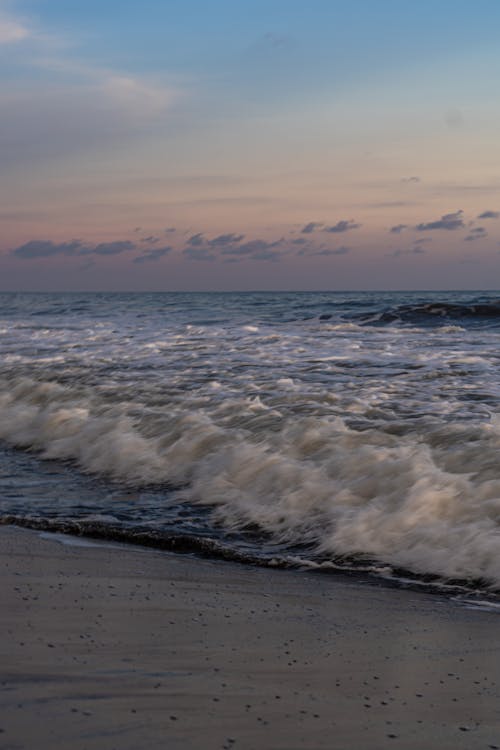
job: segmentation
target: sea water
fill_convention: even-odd
[[[267,293],[0,294],[0,521],[185,550],[190,549],[251,562],[368,569],[380,574],[500,589],[500,292],[367,293]]]

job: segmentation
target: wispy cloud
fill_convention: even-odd
[[[12,18],[7,17],[0,13],[0,45],[7,44],[12,44],[20,42],[29,38],[33,35],[31,30],[24,23]]]
[[[58,84],[47,87],[39,84],[11,90],[6,85],[0,96],[2,115],[0,123],[0,164],[26,163],[39,158],[45,159],[74,154],[96,147],[113,147],[144,132],[144,127],[167,110],[170,100],[168,92],[159,87],[134,79],[121,79],[114,76],[103,80],[88,80],[75,85]]]
[[[394,234],[399,234],[403,231],[408,228],[408,225],[404,224],[397,224],[399,225],[392,226],[389,231]]]
[[[149,119],[164,112],[173,99],[173,91],[153,82],[134,76],[96,71],[91,72],[99,78],[95,83],[95,90],[111,100],[113,104],[124,112],[139,119]]]
[[[78,153],[89,148],[118,145],[124,140],[142,134],[151,123],[158,121],[170,110],[177,95],[172,87],[164,85],[161,81],[104,68],[89,62],[78,61],[68,41],[51,36],[28,21],[0,14],[0,49],[8,44],[9,64],[3,77],[0,105],[2,112],[0,123],[0,166],[30,163],[37,159],[49,159]],[[23,86],[18,85],[17,71],[22,71]]]
[[[470,230],[469,234],[464,238],[464,241],[474,241],[486,238],[488,237],[488,233],[484,227],[477,227]]]

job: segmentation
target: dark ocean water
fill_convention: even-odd
[[[500,588],[500,293],[352,293],[0,294],[0,520],[38,527],[200,552],[266,564],[298,564],[323,568],[364,569],[382,576],[402,575],[446,585],[457,581],[473,590]]]

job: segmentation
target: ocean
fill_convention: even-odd
[[[255,564],[347,571],[453,590],[498,592],[500,583],[500,292],[324,292],[248,293],[0,293],[0,522],[232,559]]]

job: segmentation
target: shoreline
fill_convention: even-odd
[[[266,750],[367,749],[446,750],[500,747],[499,614],[467,608],[440,595],[363,582],[343,575],[323,576],[311,572],[252,567],[230,562],[76,538],[62,543],[58,536],[4,525],[0,528],[1,656],[0,750],[95,750],[259,748]]]

